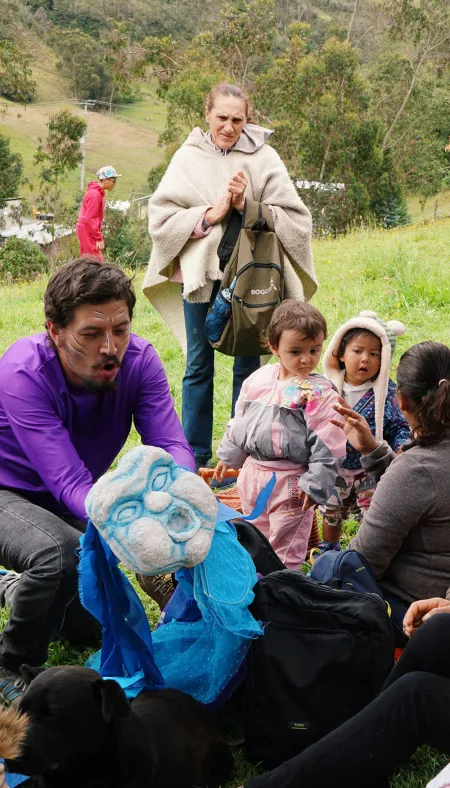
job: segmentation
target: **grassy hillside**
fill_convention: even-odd
[[[28,32],[26,39],[26,48],[33,55],[32,71],[37,84],[37,100],[32,104],[24,106],[6,100],[8,109],[0,124],[0,130],[9,137],[12,150],[23,155],[26,176],[34,187],[30,199],[32,200],[37,188],[37,176],[33,164],[33,156],[38,143],[38,137],[46,137],[46,125],[51,115],[68,106],[77,115],[85,117],[88,123],[85,182],[95,177],[95,173],[100,166],[111,163],[124,176],[118,182],[114,195],[115,199],[128,199],[132,190],[147,193],[148,189],[146,179],[149,169],[162,159],[162,151],[157,146],[157,137],[164,127],[166,114],[164,104],[157,99],[152,88],[146,85],[141,86],[141,98],[137,103],[118,110],[111,115],[89,111],[86,116],[83,109],[69,102],[72,97],[70,87],[57,70],[55,55],[33,35]],[[63,187],[63,199],[70,199],[79,192],[80,171],[76,170],[69,177]],[[29,193],[25,187],[23,192],[26,197]]]

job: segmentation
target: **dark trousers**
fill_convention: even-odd
[[[392,593],[383,590],[383,597],[389,604],[391,610],[390,619],[393,632],[395,647],[398,648],[404,648],[408,642],[408,638],[403,631],[403,619],[409,607],[409,604]]]
[[[81,605],[78,595],[77,557],[76,552],[84,524],[74,518],[67,522],[54,514],[30,502],[23,496],[9,490],[0,490],[0,564],[22,574],[14,588],[8,587],[8,600],[11,606],[9,621],[0,636],[0,665],[15,671],[24,663],[41,666],[47,659],[49,643],[64,629],[64,635],[75,645],[98,646],[101,631],[99,624]]]
[[[186,370],[182,384],[182,426],[187,439],[194,452],[196,463],[200,465],[206,464],[212,455],[214,365],[214,352],[204,333],[204,324],[209,307],[208,303],[190,303],[183,300],[187,342],[187,355]],[[231,415],[234,416],[234,408],[244,380],[260,366],[260,356],[240,356],[234,358],[233,375],[232,406]]]
[[[388,788],[390,775],[424,743],[443,751],[450,751],[450,614],[438,614],[421,627],[409,643],[379,696],[358,714],[300,754],[263,776],[252,778],[245,783],[245,788],[323,788]]]

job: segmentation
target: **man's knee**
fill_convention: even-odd
[[[61,590],[65,589],[71,594],[77,587],[77,578],[79,535],[76,531],[70,532],[61,532],[58,538],[45,538],[41,546],[30,558],[30,563],[28,569],[31,574],[45,575],[49,581],[53,578]]]

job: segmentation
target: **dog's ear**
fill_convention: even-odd
[[[21,676],[25,681],[28,686],[32,681],[39,675],[45,671],[45,668],[41,667],[34,667],[27,664],[22,664],[19,669],[19,672]]]
[[[94,696],[100,699],[103,719],[108,724],[120,718],[127,717],[130,713],[130,707],[124,692],[117,682],[113,680],[108,680],[99,679],[92,684],[93,688]]]

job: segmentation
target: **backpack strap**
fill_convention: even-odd
[[[274,231],[274,224],[272,214],[268,206],[262,203],[256,201],[251,198],[246,198],[242,218],[242,228],[249,229],[256,231]]]
[[[220,261],[219,266],[221,271],[223,272],[229,260],[236,245],[242,225],[242,216],[237,210],[233,208],[228,221],[227,225],[218,247],[217,252]]]

